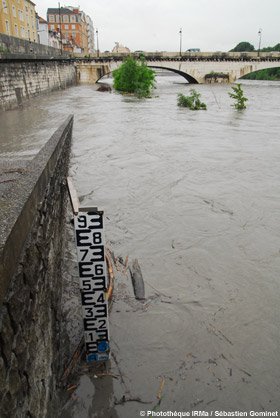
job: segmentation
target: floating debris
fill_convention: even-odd
[[[66,381],[72,370],[80,357],[81,354],[84,348],[84,338],[83,336],[75,352],[72,357],[63,374],[61,378],[60,379],[59,385],[61,388]]]
[[[65,390],[70,391],[74,389],[77,388],[77,385],[73,385],[69,387]]]
[[[123,274],[125,272],[127,265],[128,259],[128,255],[127,253],[126,258],[124,264],[124,266],[122,272]]]
[[[149,404],[153,402],[151,401],[142,401],[139,397],[131,398],[127,398],[124,394],[123,396],[119,401],[115,400],[114,403],[116,405],[122,404],[128,402],[138,402],[144,404]]]
[[[145,300],[145,290],[143,278],[141,270],[137,259],[134,259],[132,264],[129,268],[131,276],[134,291],[135,297],[136,299],[141,300]]]
[[[251,374],[246,371],[242,369],[239,369],[240,371],[244,373],[248,376],[251,377]]]
[[[161,383],[158,393],[157,398],[160,399],[161,397],[162,390],[164,386],[165,382],[165,378],[163,378],[161,382]]]
[[[220,335],[228,342],[232,345],[234,344],[220,331],[219,330]]]

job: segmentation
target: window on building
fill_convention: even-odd
[[[30,41],[30,30],[28,30],[28,38]]]
[[[54,22],[55,21],[54,16],[55,15],[50,15],[48,16],[49,22]]]
[[[69,37],[69,33],[67,32],[65,32],[65,37],[69,38],[67,37]]]
[[[21,30],[21,37],[24,38],[25,38],[25,28],[21,26],[20,28]]]
[[[73,39],[74,38],[76,37],[76,33],[74,31],[72,34]]]
[[[9,21],[7,20],[5,20],[6,30],[6,34],[9,35],[10,35]]]
[[[51,24],[51,30],[55,30],[55,25],[53,24]]]
[[[8,13],[8,9],[6,0],[2,0],[3,8],[3,12],[7,14]]]
[[[18,25],[17,24],[13,25],[15,26],[15,34],[17,38],[18,36]]]
[[[27,12],[26,14],[26,20],[28,27],[29,25],[29,16]]]
[[[23,11],[19,9],[18,10],[19,19],[22,21],[24,21],[23,15]]]
[[[17,3],[20,4],[20,0],[17,0]]]
[[[64,27],[65,31],[67,29],[69,29],[69,25],[67,24],[65,24]]]
[[[16,9],[14,5],[12,6],[13,16],[14,17],[16,17]]]
[[[35,32],[33,32],[33,41],[36,42],[35,36]]]
[[[75,15],[71,15],[70,18],[71,22],[76,22],[76,16]]]
[[[74,24],[71,25],[73,30],[74,29],[76,28],[76,25]]]
[[[60,20],[60,16],[58,15],[56,15],[56,22],[58,22],[59,24]]]

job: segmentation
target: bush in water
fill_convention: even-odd
[[[133,93],[140,97],[149,97],[150,89],[155,87],[154,80],[155,82],[155,72],[147,67],[143,58],[140,65],[133,57],[127,57],[124,61],[120,68],[119,68],[113,72],[114,82],[113,86],[116,90],[129,93]]]
[[[241,87],[241,84],[237,84],[237,87],[232,87],[235,93],[228,93],[230,97],[236,100],[236,103],[233,104],[234,107],[239,110],[246,109],[245,101],[249,100],[247,98],[243,96],[243,91]]]
[[[200,96],[201,95],[197,93],[195,89],[190,89],[191,95],[192,96],[185,96],[181,93],[178,94],[178,100],[177,102],[178,106],[191,108],[189,109],[193,110],[205,110],[207,109],[206,104],[201,102],[199,98]]]

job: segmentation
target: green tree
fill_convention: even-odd
[[[280,68],[278,67],[274,68],[265,69],[261,70],[250,73],[242,77],[242,79],[259,80],[280,80]]]
[[[244,41],[236,45],[230,52],[253,52],[255,49],[253,45],[248,42],[244,42]]]
[[[239,110],[246,109],[246,107],[245,103],[248,99],[247,98],[243,96],[243,91],[241,87],[241,84],[237,84],[237,87],[232,87],[235,93],[228,93],[230,97],[236,100],[236,103],[233,104],[234,107]]]
[[[276,44],[272,49],[272,51],[276,51],[280,52],[280,43]]]
[[[274,48],[272,47],[265,47],[261,49],[260,48],[260,52],[270,52],[274,50]]]
[[[275,46],[271,47],[272,46],[265,47],[261,49],[260,48],[260,52],[272,52],[276,51],[280,52],[280,43],[276,44]]]
[[[191,95],[189,96],[185,96],[181,93],[178,94],[177,105],[181,107],[187,107],[191,109],[192,110],[205,110],[207,109],[206,104],[201,102],[199,98],[200,94],[195,91],[197,90],[193,89],[190,89]]]
[[[113,86],[116,90],[129,93],[133,93],[140,97],[149,97],[150,91],[151,88],[155,88],[155,72],[147,67],[147,66],[143,58],[140,64],[136,60],[131,57],[127,57],[118,69],[113,72],[114,82]]]

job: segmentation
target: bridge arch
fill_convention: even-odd
[[[256,69],[250,71],[250,70],[241,76],[240,79],[245,79],[244,77],[251,74],[256,73],[258,73],[264,70],[272,70],[272,69],[276,70],[280,70],[280,63],[279,61],[279,65],[275,67],[276,66],[267,66],[263,68],[260,68],[256,70]]]
[[[173,72],[181,76],[188,81],[189,84],[198,84],[198,81],[190,75],[186,73],[179,70],[167,67],[161,66],[148,65],[149,68],[160,69],[166,70],[172,72]],[[96,84],[97,83],[105,77],[114,71],[107,68],[105,71],[105,67],[103,72],[98,72],[98,74],[99,78],[96,80]],[[107,69],[107,73],[106,71]]]
[[[190,84],[198,84],[198,81],[190,75],[186,73],[179,70],[167,67],[160,66],[148,65],[150,64],[146,65],[150,68],[161,69],[167,70],[168,71],[173,72],[181,76],[187,80]]]
[[[107,76],[113,73],[114,70],[111,70],[104,73],[104,74],[99,77],[96,81],[96,83],[101,82],[103,82],[105,80],[106,76]]]

